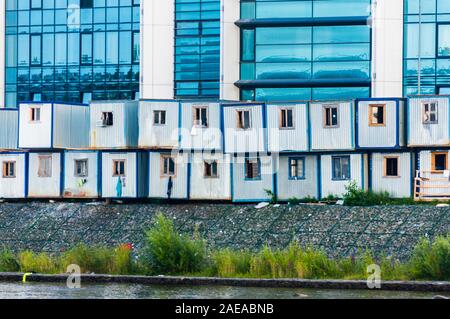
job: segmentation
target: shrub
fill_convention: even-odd
[[[21,272],[28,272],[48,274],[55,274],[59,272],[59,269],[57,261],[45,253],[41,253],[37,254],[31,251],[25,251],[20,253],[18,257],[19,261],[20,267]]]
[[[372,191],[367,191],[367,192],[363,190],[358,187],[355,181],[353,181],[346,186],[346,192],[344,196],[344,204],[347,206],[367,206],[384,205],[390,203],[391,199],[389,193],[385,192],[381,192],[377,193]]]
[[[293,205],[304,204],[310,204],[317,203],[320,202],[316,199],[311,197],[307,197],[302,199],[300,199],[293,197],[288,200],[289,204]]]
[[[264,190],[268,197],[269,195],[270,199],[270,203],[272,204],[276,204],[278,203],[278,199],[276,194],[271,190],[267,189]]]
[[[20,270],[20,266],[17,259],[13,253],[8,250],[4,250],[0,252],[0,272],[16,272]]]

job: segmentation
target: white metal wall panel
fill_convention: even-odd
[[[125,160],[125,178],[122,178],[122,194],[121,198],[137,198],[137,156],[136,152],[102,152],[102,197],[107,198],[116,198],[120,197],[117,191],[117,187],[119,182],[119,177],[114,176],[113,172],[114,168],[113,166],[114,160]]]
[[[99,196],[98,190],[99,172],[98,161],[99,153],[95,152],[71,152],[69,151],[65,153],[64,159],[65,163],[64,168],[64,187],[63,196],[71,198],[95,198]],[[75,160],[88,160],[88,177],[79,177],[75,176]]]
[[[52,104],[48,103],[43,103],[37,104],[20,104],[19,109],[19,148],[32,149],[47,148],[51,148],[52,140]],[[31,122],[31,107],[40,107],[40,122]]]
[[[18,110],[0,109],[0,149],[7,150],[17,149],[18,143]]]
[[[15,169],[16,175],[12,178],[5,178],[2,173],[0,176],[0,198],[9,198],[13,199],[26,197],[25,190],[26,176],[26,165],[25,154],[21,153],[0,153],[0,167],[3,167],[3,162],[7,161],[10,162],[15,162]]]
[[[61,181],[61,153],[29,153],[29,192],[28,196],[32,198],[55,198],[60,197]],[[39,171],[39,156],[51,156],[51,172],[50,177],[39,177],[38,173]]]
[[[54,103],[53,133],[54,144],[53,147],[58,148],[80,149],[89,147],[89,131],[90,127],[89,116],[89,107],[82,105],[58,104]]]

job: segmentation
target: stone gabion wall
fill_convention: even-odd
[[[354,255],[360,250],[369,249],[378,254],[384,254],[401,259],[407,259],[420,237],[433,237],[450,232],[450,207],[439,208],[431,206],[391,206],[385,207],[353,208],[337,206],[283,205],[256,209],[252,206],[237,206],[225,204],[180,204],[168,205],[144,204],[105,205],[101,203],[1,203],[0,208],[0,246],[16,251],[28,249],[56,253],[67,249],[79,243],[113,246],[124,243],[133,243],[137,251],[141,251],[145,243],[145,231],[151,227],[156,214],[160,212],[173,219],[177,230],[191,235],[197,228],[211,247],[241,249],[257,249],[266,245],[283,248],[294,240],[305,246],[312,246],[323,249],[332,257]]]

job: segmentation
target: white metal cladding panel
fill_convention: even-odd
[[[268,128],[269,150],[271,152],[294,151],[309,151],[308,122],[308,114],[307,110],[308,106],[307,104],[267,104],[267,120]],[[292,109],[293,113],[294,129],[280,129],[280,109]]]
[[[0,149],[17,149],[18,129],[18,111],[8,110],[0,110]]]
[[[191,183],[190,198],[198,200],[231,200],[231,191],[230,160],[230,156],[223,154],[204,154],[196,153],[192,155],[191,166]],[[205,161],[211,161],[214,160],[218,162],[218,178],[210,178],[204,177],[204,165]]]
[[[372,189],[376,192],[386,191],[392,196],[397,198],[410,197],[411,195],[411,153],[373,153],[372,158]],[[399,173],[400,177],[385,177],[385,157],[399,157]]]
[[[322,181],[321,185],[322,189],[322,197],[326,197],[330,195],[341,197],[346,193],[346,187],[351,181],[356,181],[358,187],[363,188],[362,167],[362,154],[355,154],[351,155],[347,154],[340,154],[338,155],[325,155],[321,156]],[[350,156],[350,166],[351,176],[350,180],[341,181],[333,180],[332,169],[332,158],[335,156]]]
[[[29,153],[29,192],[28,196],[38,198],[49,198],[60,197],[61,177],[61,153]],[[39,177],[38,173],[39,171],[39,156],[51,156],[51,172],[50,177]]]
[[[272,157],[266,156],[260,157],[261,165],[261,180],[246,180],[245,163],[245,157],[241,156],[233,159],[233,201],[237,202],[254,201],[261,201],[270,200],[270,197],[265,190],[269,190],[273,191],[273,165],[275,161]],[[250,159],[256,159],[256,157],[250,157]]]
[[[20,119],[19,126],[19,148],[51,148],[52,132],[52,104],[47,103],[43,104],[20,104],[19,109],[19,115]],[[40,122],[31,122],[31,107],[40,107]]]
[[[166,101],[159,102],[147,101],[141,101],[139,109],[139,147],[148,148],[155,148],[170,149],[178,147],[179,129],[179,103]],[[154,111],[166,111],[166,125],[154,125]]]
[[[14,178],[4,178],[2,173],[0,176],[0,198],[25,198],[25,181],[26,167],[25,154],[12,154],[2,153],[0,156],[0,164],[3,169],[3,162],[7,161],[10,162],[15,162],[15,172],[16,174]]]
[[[185,153],[157,153],[151,152],[150,154],[149,197],[152,198],[167,198],[168,185],[169,177],[162,176],[162,155],[173,156],[176,160],[176,166],[175,170],[176,176],[172,178],[173,186],[171,196],[171,198],[180,199],[187,199],[188,193],[188,172],[189,154]]]
[[[318,198],[318,185],[317,156],[279,156],[278,176],[277,180],[278,186],[278,198],[281,200],[288,200],[292,198],[302,199],[307,197]],[[289,158],[305,158],[305,179],[297,180],[289,180]]]
[[[360,101],[358,105],[358,125],[359,147],[395,147],[397,143],[397,129],[398,125],[397,110],[397,101],[392,101],[375,100],[371,101]],[[385,117],[386,125],[384,126],[370,126],[370,105],[385,105],[386,119]]]
[[[126,112],[125,103],[92,103],[90,107],[90,148],[123,148],[127,147],[127,140],[125,128]],[[102,112],[113,112],[113,126],[104,127],[98,126],[98,122],[101,121],[102,116]]]
[[[96,152],[66,152],[64,158],[65,162],[64,169],[64,187],[63,196],[67,197],[82,198],[94,198],[99,196],[98,191],[98,183],[99,177],[98,158],[99,154]],[[88,176],[84,177],[79,177],[75,176],[75,162],[78,160],[87,160],[88,170],[87,169]]]
[[[311,103],[310,108],[312,143],[312,150],[348,150],[354,148],[354,102],[325,102],[323,103]],[[332,128],[324,128],[324,106],[328,105],[334,105],[338,106],[338,127]]]
[[[81,105],[58,104],[54,104],[53,135],[55,148],[89,148],[89,132],[90,128],[89,115],[89,107]]]
[[[400,101],[400,122],[399,126],[400,138],[400,146],[406,146],[405,135],[406,137],[406,127],[405,114],[406,104],[404,100]]]
[[[225,153],[247,153],[265,152],[265,130],[263,127],[263,105],[241,105],[237,106],[224,106],[224,115]],[[237,128],[237,110],[250,110],[251,128],[247,130],[244,130]]]
[[[182,103],[182,128],[181,133],[182,137],[181,146],[182,149],[204,150],[222,150],[221,117],[220,103],[194,102],[196,103]],[[194,127],[194,107],[206,107],[208,115],[208,128]]]
[[[102,154],[102,197],[107,198],[118,198],[118,191],[119,177],[114,176],[114,168],[113,164],[115,160],[125,160],[125,178],[122,178],[122,198],[137,198],[137,178],[136,174],[137,169],[136,152],[106,152]]]
[[[408,115],[409,117],[408,121],[409,125],[409,145],[414,146],[441,145],[449,145],[449,97],[424,97],[422,98],[411,98],[409,101]],[[427,102],[438,102],[438,124],[423,124],[423,107],[422,103]]]

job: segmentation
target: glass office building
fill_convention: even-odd
[[[236,23],[241,29],[241,71],[240,80],[235,84],[240,88],[241,99],[262,101],[269,100],[308,100],[357,98],[370,96],[371,78],[371,29],[366,24],[371,12],[371,0],[241,0],[241,19]]]
[[[404,5],[404,33],[405,37],[404,42],[404,95],[417,94],[450,94],[450,0],[405,0]]]
[[[174,94],[176,98],[219,98],[220,76],[220,0],[175,0],[175,73]]]
[[[21,101],[52,101],[87,102],[92,99],[96,100],[105,99],[132,99],[139,96],[140,33],[140,0],[6,0],[5,81],[5,107],[14,107]]]

